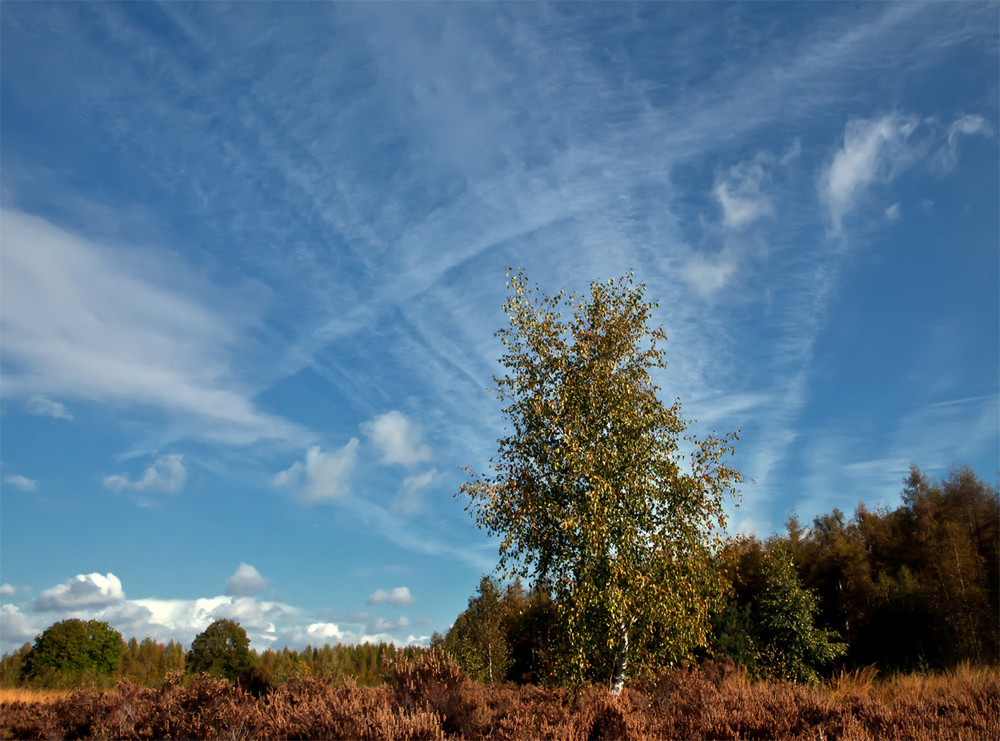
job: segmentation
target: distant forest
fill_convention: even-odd
[[[898,508],[870,510],[861,504],[850,519],[836,509],[805,526],[792,514],[785,533],[762,541],[753,537],[732,537],[713,555],[726,597],[714,606],[711,639],[689,659],[733,660],[754,676],[809,682],[841,668],[874,666],[882,673],[941,670],[961,664],[1000,664],[1000,501],[997,490],[963,466],[937,481],[913,467],[904,485]],[[307,647],[303,650],[250,652],[252,681],[278,687],[294,676],[338,684],[349,678],[363,686],[383,683],[396,656],[412,658],[428,650],[443,650],[456,660],[469,677],[485,683],[552,683],[556,676],[556,605],[546,584],[501,583],[487,575],[447,633],[433,636],[431,649],[377,645]],[[124,679],[141,686],[158,687],[170,672],[191,672],[189,651],[176,642],[162,644],[149,638],[124,641],[114,671],[102,676],[105,683]],[[67,686],[80,678],[38,672],[38,640],[0,660],[0,686]]]

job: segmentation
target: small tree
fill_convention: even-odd
[[[506,350],[501,362],[508,374],[495,380],[509,426],[488,475],[476,475],[462,487],[480,526],[501,537],[500,568],[510,575],[534,576],[551,584],[556,598],[565,679],[607,679],[619,693],[629,670],[678,660],[706,641],[710,610],[721,589],[710,563],[710,548],[724,522],[723,502],[743,477],[722,462],[733,450],[734,435],[699,439],[685,434],[688,424],[681,416],[679,401],[668,407],[661,402],[649,371],[666,367],[659,345],[667,339],[662,329],[647,326],[655,304],[644,301],[645,286],[633,284],[632,276],[606,283],[592,282],[589,301],[575,295],[547,296],[530,287],[522,270],[508,276],[510,295],[504,305],[511,326],[497,332]],[[572,313],[563,321],[561,310]]]
[[[758,650],[757,663],[761,670],[778,679],[814,683],[818,681],[818,670],[846,652],[846,644],[835,641],[836,635],[815,625],[815,618],[819,608],[816,596],[800,584],[789,550],[783,544],[775,543],[766,553],[762,567],[763,588],[756,600],[754,628],[756,632],[755,641]]]
[[[120,670],[124,648],[124,642],[120,633],[104,621],[69,619],[55,623],[36,638],[26,662],[26,675],[41,684],[67,686],[91,681],[101,683],[113,677]]]
[[[249,650],[249,639],[245,631],[238,623],[228,619],[221,619],[214,622],[195,638],[185,661],[186,670],[192,673],[200,673],[205,672],[232,680],[252,668],[252,657]]]
[[[452,654],[469,677],[487,684],[494,684],[505,680],[511,661],[506,629],[508,605],[501,594],[501,588],[494,578],[484,576],[481,580],[477,595],[470,598],[467,610],[460,615],[444,640],[445,648]]]

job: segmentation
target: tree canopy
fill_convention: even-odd
[[[661,327],[649,327],[655,304],[645,300],[645,286],[635,283],[631,274],[616,281],[591,283],[589,297],[568,294],[545,295],[519,270],[508,275],[509,296],[503,306],[511,324],[497,333],[506,350],[501,360],[507,375],[493,378],[508,426],[488,474],[474,475],[462,488],[480,526],[501,537],[500,568],[510,575],[532,576],[550,584],[556,599],[565,678],[607,680],[619,692],[628,670],[677,661],[706,640],[711,609],[720,592],[720,582],[710,563],[711,548],[724,526],[724,503],[743,478],[724,461],[733,451],[736,434],[692,436],[677,401],[667,407],[660,399],[650,372],[666,367],[661,348],[667,337]]]
[[[226,619],[220,619],[211,624],[193,640],[191,650],[187,656],[186,665],[187,670],[193,673],[205,672],[233,680],[252,668],[253,661],[249,648],[249,638],[239,623]]]
[[[105,622],[96,620],[67,619],[53,624],[36,638],[26,661],[26,672],[29,677],[45,685],[71,685],[91,681],[100,682],[114,676],[121,666],[124,644],[121,634]]]

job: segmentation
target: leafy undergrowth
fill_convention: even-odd
[[[47,703],[0,701],[0,738],[271,739],[647,739],[1000,739],[1000,670],[963,668],[944,676],[923,677],[912,675],[878,682],[871,670],[842,675],[819,688],[752,681],[731,666],[715,664],[675,670],[629,688],[617,699],[600,688],[554,689],[508,685],[488,687],[471,682],[447,659],[433,655],[416,661],[397,663],[390,681],[381,687],[330,686],[311,679],[297,679],[275,689],[248,681],[238,685],[205,676],[185,685],[176,677],[154,690],[123,683],[110,692],[79,691]]]

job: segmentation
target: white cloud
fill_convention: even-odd
[[[32,642],[35,636],[41,633],[44,627],[36,617],[26,614],[13,604],[2,604],[0,608],[0,651],[6,652],[15,650],[27,642]]]
[[[432,484],[439,475],[438,469],[434,468],[421,474],[404,477],[400,490],[391,503],[391,508],[395,511],[408,514],[418,511],[422,506],[422,501],[419,492]]]
[[[688,285],[702,298],[709,298],[725,286],[736,272],[737,264],[735,259],[731,255],[719,254],[714,260],[696,253],[691,255],[680,271],[680,275]]]
[[[885,214],[887,218],[891,221],[897,221],[900,217],[901,211],[901,207],[900,203],[896,202],[890,206],[885,210]]]
[[[256,568],[251,565],[241,562],[236,571],[226,582],[226,594],[240,596],[251,596],[264,590],[268,584],[267,580],[263,578]]]
[[[867,188],[874,182],[889,182],[913,157],[905,142],[916,127],[915,119],[893,115],[887,115],[875,121],[851,119],[845,129],[843,148],[837,151],[828,167],[821,173],[819,187],[820,199],[827,209],[836,232],[841,232],[844,217],[857,206]]]
[[[138,491],[162,491],[174,493],[180,491],[183,487],[187,477],[187,472],[182,462],[183,454],[170,454],[161,457],[152,465],[147,468],[141,478],[133,481],[126,474],[105,476],[103,483],[105,487],[119,493],[124,489],[134,489]]]
[[[4,478],[5,482],[22,490],[28,492],[32,492],[36,490],[38,481],[24,476],[14,474],[16,475],[9,475]]]
[[[969,136],[975,135],[988,136],[992,135],[992,128],[985,119],[977,115],[966,115],[952,123],[948,130],[947,143],[939,152],[937,156],[938,164],[946,171],[954,169],[958,160],[958,140],[960,135]]]
[[[399,587],[389,590],[377,589],[368,599],[368,604],[375,604],[388,603],[400,606],[411,604],[414,600],[407,587]]]
[[[16,590],[12,585],[5,583],[0,585],[0,597],[10,597],[14,595]]]
[[[3,268],[0,279],[3,308],[0,317],[5,363],[3,395],[32,399],[36,409],[69,413],[64,406],[46,402],[48,395],[160,409],[187,434],[235,444],[248,444],[263,439],[302,439],[303,431],[280,418],[260,412],[250,400],[252,393],[234,376],[232,359],[244,334],[255,324],[264,304],[262,290],[249,284],[222,290],[160,252],[131,248],[123,251],[82,238],[37,217],[4,208],[0,216]]]
[[[762,184],[769,179],[761,157],[731,167],[727,177],[717,177],[713,192],[723,211],[723,227],[732,230],[741,230],[764,216],[772,215],[774,211],[772,203],[762,192]]]
[[[43,396],[39,395],[34,395],[27,400],[26,405],[27,411],[31,414],[37,416],[47,416],[56,419],[64,419],[69,421],[73,421],[73,415],[64,404],[50,400]]]
[[[74,610],[82,608],[104,607],[125,601],[125,598],[120,579],[112,573],[104,575],[97,573],[80,574],[54,587],[43,591],[33,603],[33,610],[40,611]]]
[[[378,633],[390,633],[405,629],[410,627],[410,620],[405,616],[401,616],[397,619],[393,620],[389,620],[379,617],[366,626],[366,632],[371,634]]]
[[[356,438],[352,438],[349,442],[339,450],[332,452],[323,452],[319,446],[313,446],[307,452],[304,461],[297,461],[291,467],[276,474],[272,480],[273,486],[293,489],[308,503],[340,498],[348,492],[350,477],[356,465],[360,441]]]
[[[429,460],[431,456],[431,449],[421,442],[421,435],[419,427],[399,411],[391,410],[363,424],[361,429],[372,441],[381,452],[383,464],[395,464],[410,465]]]

